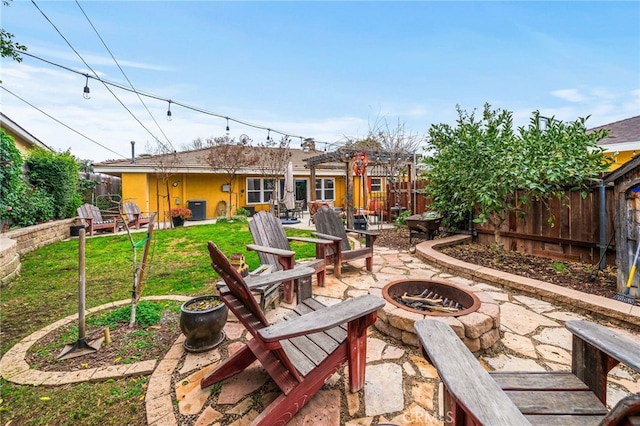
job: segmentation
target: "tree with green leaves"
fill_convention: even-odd
[[[584,197],[590,183],[609,167],[609,163],[596,143],[606,136],[606,130],[587,132],[585,124],[588,117],[565,123],[561,121],[541,117],[538,111],[534,112],[527,127],[523,126],[514,131],[511,111],[492,110],[489,104],[485,104],[481,119],[457,107],[458,117],[455,128],[444,123],[432,125],[429,131],[429,144],[426,155],[423,160],[426,170],[422,177],[428,181],[425,192],[433,201],[433,208],[442,213],[447,224],[451,226],[464,222],[475,208],[477,215],[473,220],[479,223],[488,223],[494,227],[494,242],[501,249],[501,227],[510,213],[522,214],[522,208],[533,200],[546,200],[552,197],[562,198],[566,187],[582,191]]]
[[[22,62],[22,58],[20,55],[21,52],[27,52],[27,47],[13,40],[14,35],[10,33],[5,30],[0,28],[0,57],[8,57],[18,62]],[[3,0],[2,3],[5,7],[10,5],[10,1],[6,0]]]

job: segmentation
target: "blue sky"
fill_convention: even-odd
[[[95,161],[130,157],[130,141],[135,140],[138,154],[155,148],[157,139],[178,149],[196,139],[225,135],[226,120],[171,104],[172,121],[166,121],[168,99],[220,115],[294,135],[316,138],[319,147],[344,141],[345,137],[363,137],[376,122],[403,123],[408,131],[424,135],[434,123],[456,124],[456,104],[466,110],[481,109],[485,102],[513,112],[515,125],[526,125],[533,110],[568,122],[589,115],[588,128],[640,115],[640,2],[435,2],[359,2],[80,1],[15,1],[1,8],[3,26],[35,56],[83,73],[92,73],[73,50],[77,52],[102,79],[128,86],[157,98],[142,97],[144,106],[135,94],[111,87],[117,99],[99,81],[89,80],[91,99],[81,97],[86,77],[26,56],[21,64],[3,58],[0,70],[2,111],[50,147]],[[256,142],[266,139],[268,131],[230,122],[230,136],[248,135]],[[36,110],[34,106],[92,140],[86,139]],[[125,79],[100,37],[126,73]],[[299,146],[300,138],[292,138],[292,146]]]

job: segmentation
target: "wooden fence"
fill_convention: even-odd
[[[566,190],[564,202],[554,198],[544,201],[533,202],[525,211],[523,215],[510,214],[501,227],[501,240],[507,250],[564,260],[580,261],[595,264],[600,261],[600,198],[598,188],[593,188],[584,199],[580,192]],[[426,185],[426,181],[417,181],[415,194],[411,184],[406,182],[399,184],[395,193],[391,187],[387,189],[388,205],[393,206],[399,198],[400,205],[416,213],[422,213],[428,209],[429,201],[421,192]],[[605,211],[606,241],[609,245],[606,254],[606,262],[610,265],[615,263],[614,214],[614,189],[608,186],[605,190]],[[477,236],[476,241],[488,245],[494,242],[494,228],[490,225],[473,223],[471,231]]]

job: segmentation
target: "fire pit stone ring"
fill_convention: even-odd
[[[473,354],[479,355],[497,349],[500,339],[500,313],[499,304],[488,294],[480,290],[467,285],[432,279],[414,279],[393,280],[382,288],[381,295],[387,302],[383,308],[378,311],[378,317],[375,326],[379,331],[408,345],[419,346],[419,341],[414,328],[414,322],[427,317],[448,323]],[[434,298],[443,299],[450,306],[458,305],[459,312],[448,312],[453,309],[438,308],[440,312],[430,312],[404,305],[405,301],[400,300],[404,295],[406,299],[419,300],[431,294],[428,304],[432,302]]]

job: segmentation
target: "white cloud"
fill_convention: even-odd
[[[586,100],[586,97],[581,94],[577,89],[562,89],[556,90],[551,92],[552,95],[564,100],[571,102],[582,102]]]

